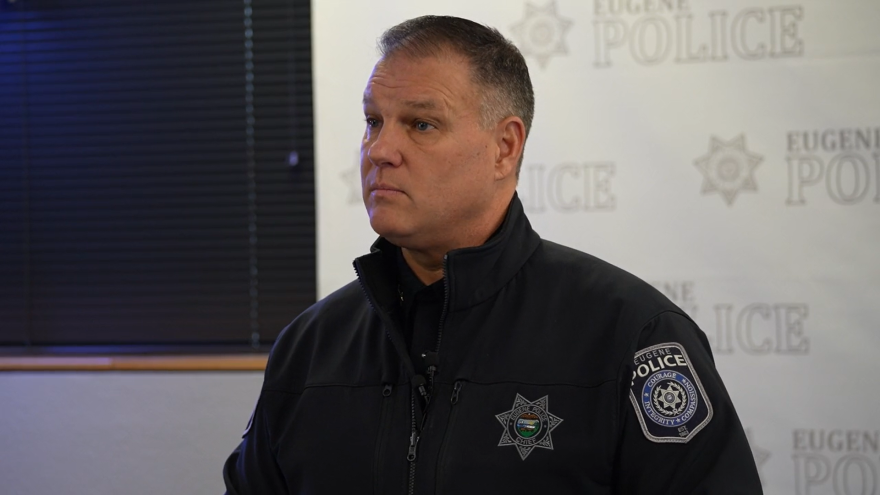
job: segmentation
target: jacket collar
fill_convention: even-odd
[[[447,253],[444,264],[445,280],[449,312],[463,310],[480,303],[491,297],[513,278],[537,247],[540,241],[538,234],[532,230],[517,194],[514,194],[501,227],[486,243],[480,246],[454,250]],[[371,246],[371,253],[356,259],[353,263],[371,304],[388,314],[393,313],[398,304],[397,279],[394,254],[397,247],[381,237]]]

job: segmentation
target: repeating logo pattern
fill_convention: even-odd
[[[548,395],[532,402],[517,394],[512,409],[495,416],[505,429],[498,446],[515,446],[522,460],[526,459],[533,449],[538,448],[553,450],[551,433],[564,420],[548,412]]]
[[[580,163],[571,162],[548,166],[541,164],[523,164],[518,190],[526,212],[530,214],[540,214],[550,211],[561,213],[610,212],[615,210],[617,206],[614,178],[616,174],[616,164],[612,162],[586,162]]]
[[[822,200],[823,196],[838,205],[849,206],[871,202],[871,195],[875,205],[880,204],[880,126],[868,127],[849,127],[791,131],[786,134],[788,173],[788,194],[786,206],[802,206]]]
[[[558,15],[555,2],[551,2],[543,7],[537,7],[527,2],[525,17],[522,21],[512,27],[513,33],[524,56],[534,56],[542,69],[546,67],[552,55],[563,55],[567,53],[567,48],[565,42],[565,34],[572,26],[573,22]]]
[[[761,163],[764,157],[750,152],[746,149],[745,136],[741,135],[727,142],[713,136],[710,141],[709,152],[696,160],[695,164],[703,174],[704,178],[702,189],[703,194],[718,192],[722,197],[727,205],[732,205],[739,193],[743,191],[757,191],[757,185],[754,175],[755,168]]]
[[[794,464],[794,494],[805,495],[823,493],[838,495],[877,494],[880,483],[880,430],[870,429],[848,429],[833,427],[825,428],[794,429],[790,437],[793,441],[792,460]]]
[[[753,356],[806,356],[810,354],[812,342],[808,334],[811,305],[806,302],[747,301],[746,305],[727,301],[708,304],[704,299],[697,296],[696,282],[692,280],[662,280],[650,282],[653,286],[696,321],[705,333],[716,357],[743,353]],[[709,310],[701,310],[706,306],[710,306]]]
[[[805,15],[803,5],[791,5],[752,7],[741,9],[715,9],[723,2],[652,1],[593,0],[592,4],[594,16],[594,68],[610,68],[617,62],[633,62],[646,68],[666,63],[683,64],[722,63],[734,60],[754,61],[804,56],[805,42],[799,30]],[[705,6],[711,3],[712,10],[704,11]]]

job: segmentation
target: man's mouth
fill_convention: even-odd
[[[375,184],[371,185],[369,189],[371,193],[375,194],[386,195],[399,194],[403,194],[403,190],[400,189],[392,185],[386,184]]]

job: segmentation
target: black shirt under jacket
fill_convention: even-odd
[[[297,317],[279,336],[271,353],[258,403],[241,443],[227,461],[223,472],[229,495],[374,493],[383,495],[414,494],[761,494],[762,490],[746,436],[713,361],[705,335],[687,315],[649,285],[630,274],[592,256],[539,238],[529,225],[518,198],[514,197],[501,230],[483,246],[452,251],[445,257],[445,302],[438,328],[439,358],[429,404],[422,408],[425,378],[417,374],[400,327],[398,285],[393,246],[380,237],[369,254],[354,261],[359,278],[323,299]]]
[[[395,248],[396,253],[401,313],[400,325],[413,362],[416,373],[425,376],[429,376],[436,371],[429,372],[430,366],[435,366],[438,358],[437,339],[439,328],[439,323],[445,299],[445,285],[442,279],[427,286],[421,282],[406,262],[400,248]]]

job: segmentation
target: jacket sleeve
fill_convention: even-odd
[[[685,315],[670,311],[656,316],[642,330],[621,367],[620,386],[620,439],[616,464],[617,494],[762,494],[762,489],[753,456],[744,431],[730,398],[715,367],[708,342],[702,331]]]
[[[266,412],[266,399],[264,391],[258,401],[240,444],[228,458],[223,468],[223,472],[227,495],[262,495],[287,494],[288,492],[283,475],[277,463]]]

